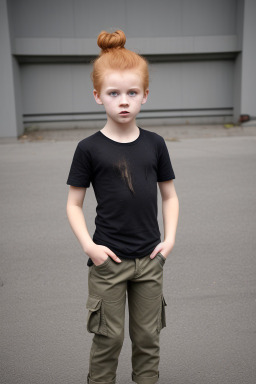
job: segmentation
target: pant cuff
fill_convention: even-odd
[[[153,384],[157,383],[159,377],[159,373],[155,376],[148,377],[142,376],[138,376],[132,373],[132,379],[135,383],[140,384]]]
[[[87,379],[87,383],[90,384],[116,384],[116,379],[115,379],[111,381],[106,382],[108,381],[102,381],[98,382],[100,381],[95,381],[90,378],[88,374]]]

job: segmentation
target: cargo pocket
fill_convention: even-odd
[[[167,304],[163,296],[161,298],[161,304],[158,316],[158,320],[157,331],[160,332],[162,328],[166,327],[166,317],[165,308],[167,305]]]
[[[104,307],[102,299],[92,296],[89,295],[87,300],[86,307],[88,310],[87,324],[87,328],[88,332],[107,336],[107,327],[104,312]]]

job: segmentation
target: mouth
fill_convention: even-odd
[[[118,114],[123,115],[128,115],[130,113],[127,111],[122,111]]]

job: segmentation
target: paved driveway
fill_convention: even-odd
[[[182,139],[178,141],[167,141],[177,179],[175,183],[180,201],[180,217],[176,245],[165,266],[164,287],[167,304],[167,327],[161,333],[162,354],[159,384],[255,384],[256,380],[256,143],[256,137],[241,137],[234,137]],[[68,188],[65,184],[76,142],[68,141],[12,142],[0,145],[1,196],[0,235],[1,248],[0,265],[0,320],[1,324],[0,349],[0,384],[81,384],[86,382],[91,335],[86,332],[87,265],[86,260],[67,222],[65,210]],[[123,384],[131,383],[130,345],[127,324],[126,337],[118,368],[118,383]],[[92,188],[87,191],[85,211],[91,235],[94,229],[95,201]],[[159,207],[159,218],[161,223],[161,207]]]

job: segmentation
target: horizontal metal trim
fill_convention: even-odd
[[[147,38],[130,38],[127,43],[127,48],[144,55],[187,54],[201,53],[234,52],[241,51],[237,35],[218,35],[196,36],[157,37]],[[53,55],[75,55],[79,56],[87,54],[91,56],[98,55],[98,49],[94,38],[74,38],[52,37],[48,38],[44,37],[29,37],[25,38],[19,37],[14,37],[12,47],[12,54],[17,55],[42,55],[46,56]]]
[[[139,112],[142,113],[150,113],[161,112],[159,113],[166,112],[176,112],[197,111],[218,111],[225,110],[223,111],[229,110],[233,110],[233,107],[222,107],[218,108],[195,108],[181,109],[183,108],[177,109],[151,109],[149,110],[145,109]],[[100,112],[76,112],[56,113],[35,114],[23,114],[23,117],[44,116],[68,116],[87,115],[96,115],[94,114],[101,115],[105,115],[105,112],[98,111]]]
[[[68,122],[72,122],[77,121],[75,122],[90,121],[105,121],[105,119],[99,118],[94,118],[89,119],[79,119],[73,120],[69,119],[61,121],[59,120],[43,120],[27,121],[23,121],[24,124],[28,124],[45,123]],[[231,114],[226,114],[224,115],[189,115],[183,116],[179,115],[175,116],[165,116],[157,117],[159,119],[163,119],[166,118],[171,119],[182,118],[186,117],[187,118],[194,118],[213,117],[233,117],[233,115]],[[153,116],[149,117],[138,117],[137,120],[144,119],[153,119],[157,118]]]
[[[146,110],[140,112],[137,118],[140,119],[146,118],[150,119],[157,118],[168,118],[191,117],[196,117],[233,116],[233,108],[231,107],[229,108],[225,108],[193,109],[179,109],[169,110],[165,109],[161,110]],[[49,122],[89,121],[100,120],[106,120],[106,116],[104,112],[94,113],[96,112],[91,112],[87,113],[69,113],[37,114],[27,114],[23,115],[23,122],[26,124],[30,123]]]
[[[206,53],[202,53],[166,54],[154,54],[144,55],[150,64],[166,62],[193,61],[201,61],[224,60],[234,60],[238,54],[238,50],[233,52]],[[15,55],[19,63],[24,65],[27,64],[83,64],[92,65],[93,60],[98,56],[84,55]]]
[[[55,113],[35,114],[23,114],[23,117],[28,117],[45,116],[71,116],[88,115],[96,115],[94,114],[101,115],[105,115],[105,112],[100,112],[101,111],[97,112],[74,112],[56,113]]]

